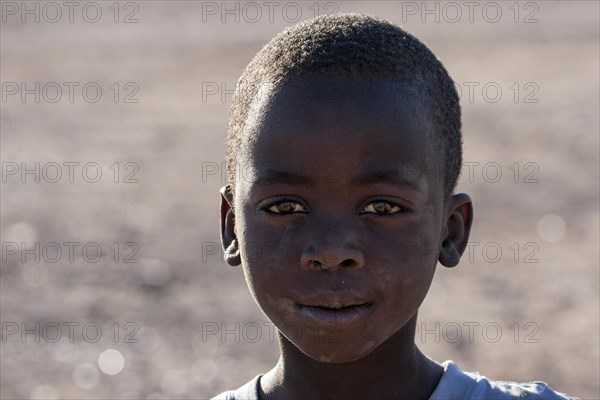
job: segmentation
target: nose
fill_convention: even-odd
[[[343,268],[350,269],[359,269],[363,267],[364,263],[364,254],[355,246],[347,235],[340,235],[337,240],[332,240],[331,232],[320,240],[314,240],[303,249],[300,260],[302,268],[308,271],[329,270],[331,271]]]

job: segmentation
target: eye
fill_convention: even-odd
[[[307,209],[302,205],[298,202],[286,199],[269,205],[264,208],[263,209],[270,213],[277,214],[282,214],[303,213],[307,213]]]
[[[365,206],[361,212],[361,214],[373,214],[384,215],[400,213],[408,211],[408,209],[388,201],[380,200],[370,203]]]

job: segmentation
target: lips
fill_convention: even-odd
[[[319,324],[332,325],[339,328],[344,328],[358,322],[366,317],[370,312],[374,304],[363,297],[352,294],[327,293],[325,294],[313,295],[296,302],[296,310],[302,317],[307,318]]]
[[[369,303],[371,303],[370,298],[373,297],[366,294],[346,291],[347,292],[335,291],[325,291],[323,292],[313,292],[306,294],[298,294],[293,296],[294,303],[303,306],[337,309],[362,305]]]

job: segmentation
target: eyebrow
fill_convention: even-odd
[[[361,185],[363,186],[377,184],[379,183],[402,187],[408,187],[419,192],[425,192],[424,187],[419,182],[421,177],[420,173],[417,177],[416,170],[414,174],[402,173],[403,170],[399,169],[388,169],[386,170],[378,170],[369,172],[352,179],[351,184],[356,185]]]
[[[255,185],[267,185],[280,183],[287,184],[303,185],[307,186],[311,184],[313,180],[312,177],[296,173],[291,171],[285,170],[277,170],[269,169],[267,173],[258,177],[255,181]]]
[[[388,169],[382,170],[370,171],[352,179],[349,184],[356,186],[364,186],[376,184],[388,184],[400,187],[408,187],[422,193],[426,191],[421,184],[419,184],[420,177],[415,174],[403,174],[401,169]],[[309,186],[314,183],[314,177],[287,170],[277,170],[269,169],[267,174],[258,177],[254,183],[259,186],[274,184],[285,184]]]

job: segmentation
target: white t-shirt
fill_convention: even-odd
[[[553,391],[546,383],[537,381],[528,383],[521,383],[506,381],[493,381],[477,373],[463,372],[453,361],[449,360],[442,363],[444,370],[441,380],[428,400],[502,400],[517,399],[540,400],[557,400],[576,399],[562,393]],[[258,390],[260,379],[262,375],[258,375],[246,384],[234,391],[228,391],[218,395],[210,400],[259,400]]]

